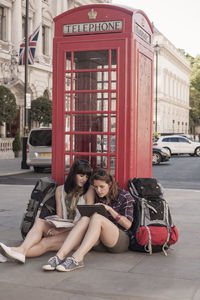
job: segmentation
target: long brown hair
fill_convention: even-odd
[[[107,195],[106,196],[106,203],[108,204],[111,200],[115,200],[117,198],[119,191],[119,187],[115,180],[114,176],[112,174],[109,170],[101,168],[96,168],[98,169],[95,169],[91,177],[91,184],[94,184],[94,180],[100,180],[105,182],[110,185],[109,191]],[[98,201],[98,196],[96,192],[96,201]]]
[[[84,185],[83,189],[83,193],[84,195],[87,191],[90,185],[90,181],[89,180],[92,172],[92,168],[90,166],[88,161],[84,160],[75,160],[70,169],[70,171],[64,184],[64,189],[67,194],[74,191],[75,190],[77,186],[76,181],[76,174],[88,175],[88,179],[87,181]]]

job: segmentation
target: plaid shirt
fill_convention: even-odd
[[[110,206],[117,212],[121,215],[124,216],[132,222],[133,222],[133,217],[134,203],[134,199],[128,191],[123,190],[119,190],[119,192],[118,197],[114,200],[111,201],[108,205]],[[109,218],[109,220],[122,230],[126,232],[129,236],[131,239],[132,237],[133,233],[129,230],[127,230],[123,227],[110,215]],[[99,199],[98,202],[101,203],[105,203],[105,200],[103,199]]]

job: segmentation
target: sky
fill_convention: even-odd
[[[191,56],[195,57],[200,54],[200,0],[113,0],[112,4],[119,4],[128,6],[134,8],[143,10],[146,14],[151,22],[153,22],[155,26],[176,48],[180,48],[185,50],[185,52],[190,54]]]

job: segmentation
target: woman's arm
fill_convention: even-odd
[[[103,204],[104,205],[106,209],[115,220],[123,227],[127,230],[130,229],[130,228],[132,224],[132,222],[126,217],[122,215],[119,215],[118,212],[117,212],[110,206]],[[117,221],[116,219],[117,217]]]
[[[62,186],[58,186],[60,187],[57,187],[55,195],[56,201],[56,214],[61,218],[63,217],[62,208],[61,198],[62,196]]]
[[[95,192],[93,187],[91,185],[88,190],[84,196],[83,196],[85,200],[87,205],[91,205],[94,204],[95,196]]]

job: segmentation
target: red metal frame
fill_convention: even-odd
[[[73,155],[80,155],[83,157],[107,157],[108,169],[110,166],[110,161],[111,157],[115,157],[115,176],[121,187],[126,188],[128,180],[132,177],[151,177],[152,171],[152,96],[153,56],[152,45],[146,42],[133,32],[135,21],[142,26],[151,38],[152,32],[152,28],[147,16],[141,11],[137,11],[116,6],[99,4],[97,5],[89,5],[80,7],[67,12],[55,18],[55,28],[53,70],[53,138],[52,177],[61,185],[67,172],[65,169],[65,155],[69,155],[70,159],[69,167],[73,162]],[[104,21],[106,16],[108,20],[123,20],[122,32],[95,33],[65,36],[62,32],[63,24],[68,24],[88,22],[88,13],[92,8],[97,12],[97,17],[98,21]],[[108,68],[96,69],[76,69],[66,70],[65,62],[67,52],[71,53],[71,65],[74,66],[74,53],[85,51],[100,51],[103,50],[109,50],[109,61]],[[79,135],[84,136],[90,136],[95,138],[95,135],[107,136],[107,149],[110,150],[110,135],[116,135],[116,153],[93,152],[89,151],[79,152],[73,152],[73,135]],[[90,72],[108,72],[108,89],[104,90],[92,89],[94,90],[73,90],[73,75]],[[73,111],[73,94],[96,93],[102,93],[104,92],[108,93],[108,110],[85,110]],[[75,113],[80,116],[89,114],[95,116],[95,114],[108,114],[108,132],[100,131],[73,131],[73,119],[72,117]],[[117,50],[117,64],[116,69],[111,67],[111,50]],[[65,90],[65,74],[71,74],[71,85],[70,90]],[[65,111],[65,93],[70,95],[71,102],[70,111]],[[111,85],[111,72],[116,70],[116,90],[113,91]],[[116,111],[111,111],[111,93],[116,92]],[[111,115],[116,114],[116,131],[111,133]],[[70,137],[70,150],[66,152],[65,145],[65,136],[67,133]],[[70,131],[65,131],[65,121],[66,115],[70,115]],[[92,166],[95,167],[95,163],[91,158]],[[145,79],[148,79],[148,85],[146,85]],[[144,142],[141,136],[145,136]],[[142,76],[143,69],[145,71]]]

